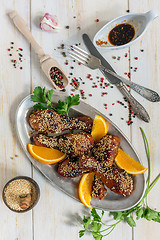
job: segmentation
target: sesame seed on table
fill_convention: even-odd
[[[27,240],[31,239],[38,240],[63,240],[78,239],[78,233],[80,226],[76,216],[83,217],[83,212],[89,212],[82,204],[67,196],[49,183],[31,164],[20,146],[16,131],[15,117],[17,106],[22,99],[31,93],[36,86],[44,87],[48,90],[53,87],[41,70],[38,58],[29,44],[15,27],[7,15],[9,10],[17,10],[31,30],[34,37],[47,54],[56,59],[68,77],[69,84],[63,94],[70,95],[79,94],[82,101],[91,105],[109,118],[122,130],[132,143],[141,159],[143,164],[147,167],[147,162],[141,134],[139,127],[143,128],[149,140],[152,168],[151,181],[159,174],[159,158],[160,152],[159,143],[160,127],[159,129],[160,109],[159,103],[153,103],[146,100],[131,90],[136,99],[146,108],[150,116],[150,122],[146,123],[137,118],[126,99],[121,94],[116,87],[108,82],[99,70],[92,70],[65,55],[65,44],[75,44],[86,51],[82,38],[82,33],[87,33],[92,40],[97,31],[106,23],[116,17],[129,13],[142,13],[153,8],[160,12],[159,1],[131,0],[116,1],[102,0],[81,0],[63,0],[59,1],[53,0],[27,0],[23,1],[13,0],[3,1],[0,10],[1,29],[0,60],[0,98],[1,102],[0,115],[0,133],[1,137],[0,166],[0,187],[1,191],[8,180],[18,175],[31,176],[39,184],[41,192],[40,200],[34,209],[24,214],[16,214],[10,211],[1,200],[0,207],[1,216],[0,221],[2,240]],[[112,66],[118,74],[129,80],[154,90],[160,93],[160,76],[159,72],[160,60],[160,44],[159,17],[151,23],[143,36],[133,45],[129,48],[125,48],[117,51],[109,51],[101,50],[102,54]],[[123,222],[111,235],[106,237],[107,240],[115,239],[126,240],[150,240],[151,235],[153,239],[158,240],[160,235],[159,223],[149,222],[142,220],[137,223],[137,227],[132,229]],[[46,12],[57,16],[62,29],[57,33],[44,31],[39,28],[40,21]],[[159,183],[158,182],[148,200],[151,206],[160,211],[159,199],[160,199]],[[105,218],[110,219],[106,211]],[[87,235],[87,240],[93,239]]]

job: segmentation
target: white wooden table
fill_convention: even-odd
[[[9,210],[4,204],[1,197],[0,210],[0,239],[3,240],[48,240],[79,239],[78,234],[81,227],[77,219],[79,215],[82,216],[88,211],[82,204],[72,199],[52,186],[47,181],[31,164],[25,155],[18,141],[15,129],[15,114],[17,106],[22,99],[32,92],[35,86],[39,85],[48,89],[52,87],[45,76],[42,72],[37,57],[28,43],[15,27],[8,17],[6,13],[12,10],[17,10],[27,23],[39,44],[44,48],[45,52],[56,58],[68,75],[72,72],[74,77],[81,77],[83,81],[79,80],[81,84],[79,89],[83,89],[87,98],[85,101],[93,106],[110,118],[126,134],[133,144],[139,154],[145,166],[147,163],[143,142],[139,127],[142,127],[148,136],[150,146],[152,163],[152,180],[160,173],[160,165],[159,158],[160,154],[159,141],[160,130],[159,126],[160,118],[160,103],[152,103],[146,100],[134,93],[133,94],[147,109],[151,118],[150,123],[146,123],[134,117],[133,122],[129,127],[126,122],[128,119],[128,109],[116,101],[120,101],[125,104],[123,97],[117,89],[110,86],[105,89],[100,88],[100,84],[96,76],[103,77],[99,71],[91,71],[85,67],[77,64],[70,60],[68,65],[64,64],[66,60],[61,54],[58,48],[62,43],[81,43],[81,47],[84,48],[82,41],[82,34],[86,33],[92,38],[97,31],[108,21],[127,12],[128,8],[131,12],[145,12],[151,9],[155,9],[160,10],[159,1],[155,0],[150,1],[142,0],[116,0],[112,1],[106,0],[33,0],[1,0],[0,15],[1,30],[0,39],[0,141],[1,148],[0,155],[0,192],[8,180],[18,175],[24,175],[33,177],[39,184],[41,191],[40,201],[34,209],[24,214],[16,214]],[[131,80],[146,86],[160,92],[160,32],[159,30],[160,18],[153,21],[144,36],[135,44],[128,49],[114,51],[102,52],[103,56],[107,59],[118,73],[123,76],[125,72],[131,74]],[[160,224],[143,220],[137,221],[137,227],[133,229],[124,223],[119,225],[106,239],[135,240],[147,240],[151,239],[158,240],[160,237]],[[50,33],[40,30],[39,26],[40,20],[46,12],[57,15],[62,26],[62,30],[58,33]],[[157,184],[149,196],[149,204],[151,208],[155,208],[160,211],[160,183]],[[22,48],[23,60],[15,69],[11,60],[18,56],[15,49]],[[6,50],[11,47],[11,42],[14,42],[14,56],[9,56],[10,52]],[[72,87],[70,84],[67,89],[67,93],[79,93],[79,90],[72,92]],[[97,82],[98,88],[92,88],[93,82]],[[92,239],[92,236],[87,235],[81,239]],[[88,73],[92,75],[93,81],[87,78]],[[107,91],[107,95],[101,96],[103,91]],[[64,28],[69,24],[69,29]],[[104,104],[108,104],[106,110]],[[74,69],[69,68],[74,65]],[[99,18],[99,22],[95,21]],[[120,56],[120,60],[116,59]],[[134,59],[138,56],[138,60]],[[134,71],[136,67],[138,71]],[[88,96],[92,93],[92,97]]]

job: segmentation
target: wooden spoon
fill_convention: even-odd
[[[56,60],[52,59],[49,55],[46,55],[40,45],[36,42],[31,33],[24,20],[19,15],[16,11],[13,11],[8,14],[9,16],[13,21],[15,25],[18,29],[31,44],[33,48],[37,54],[40,59],[40,61],[41,67],[45,74],[48,78],[52,84],[54,88],[58,90],[62,90],[61,88],[57,86],[53,80],[51,79],[50,72],[51,68],[54,67],[58,68],[61,73],[62,71],[63,80],[62,78],[64,89],[68,84],[68,80],[66,76],[63,71],[59,65]]]

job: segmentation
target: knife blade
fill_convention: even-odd
[[[132,108],[132,109],[137,116],[138,117],[144,121],[147,122],[149,122],[150,118],[147,112],[143,106],[133,97],[122,82],[117,78],[113,76],[106,72],[102,71],[101,71],[111,84],[115,84],[120,91],[127,99],[129,101]],[[85,44],[90,53],[101,60],[101,64],[106,68],[107,68],[116,73],[114,69],[112,67],[106,60],[99,52],[93,44],[88,35],[87,34],[83,34],[82,37]]]

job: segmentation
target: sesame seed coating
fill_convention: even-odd
[[[78,159],[67,159],[60,163],[58,169],[58,173],[63,177],[72,178],[80,176],[84,173],[88,171],[82,170],[84,169],[79,166],[79,162]]]
[[[94,175],[94,179],[92,187],[92,191],[91,196],[95,198],[99,198],[99,200],[102,200],[107,194],[107,190],[104,185],[104,184],[96,174]]]
[[[105,162],[106,166],[107,167],[111,167],[115,158],[116,157],[118,153],[118,149],[120,144],[120,139],[118,137],[110,135],[104,135],[106,136],[102,137],[98,143],[96,143],[92,151],[94,156],[97,160]]]
[[[132,177],[127,174],[125,170],[119,169],[116,165],[112,165],[114,166],[108,168],[104,162],[96,160],[94,157],[84,156],[83,156],[79,158],[79,164],[83,169],[88,171],[91,172],[95,172],[96,174],[109,189],[114,192],[118,194],[121,194],[125,196],[131,194],[133,190],[133,181]]]
[[[91,135],[86,133],[80,133],[74,134],[68,133],[55,137],[50,137],[43,134],[38,134],[33,137],[33,140],[35,145],[39,145],[51,148],[55,148],[58,149],[64,153],[65,153],[73,157],[78,156],[80,156],[84,154],[88,154],[93,146],[94,145],[94,141]]]
[[[62,115],[56,112],[52,109],[46,109],[44,110],[38,110],[32,113],[29,118],[29,123],[32,128],[41,133],[60,133],[63,131],[68,130],[72,130],[76,129],[83,130],[87,132],[90,132],[92,127],[93,121],[90,117],[86,117],[88,116],[73,118],[75,117],[68,117],[64,115]]]

